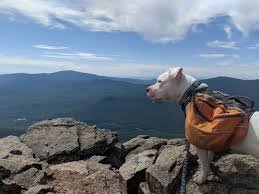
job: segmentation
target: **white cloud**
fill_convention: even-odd
[[[253,45],[248,47],[248,49],[254,49],[252,50],[257,49],[259,48],[259,43],[257,43]]]
[[[232,37],[232,30],[230,26],[224,26],[224,30],[226,34],[228,39],[231,39]]]
[[[103,56],[91,53],[75,52],[77,53],[58,53],[44,54],[40,56],[51,58],[61,59],[72,60],[97,60],[102,61],[113,60],[115,59],[114,56]]]
[[[231,64],[222,66],[223,65],[196,65],[188,66],[184,67],[184,71],[189,74],[194,76],[197,78],[207,78],[223,76],[230,77],[245,79],[258,79],[259,77],[259,72],[258,70],[259,66],[259,62],[255,63],[241,64],[237,64],[236,62]]]
[[[109,0],[78,0],[74,1],[62,0],[0,0],[0,13],[10,13],[26,16],[43,25],[54,28],[66,28],[65,23],[68,23],[85,28],[92,31],[103,31],[108,32],[113,31],[136,32],[148,40],[158,42],[173,42],[183,39],[186,34],[194,25],[205,24],[210,22],[219,16],[227,16],[234,27],[245,35],[247,35],[252,31],[258,29],[259,19],[259,1],[255,0],[244,1],[242,0],[226,0],[210,1],[198,0],[194,1],[184,0],[159,1],[155,0]],[[225,30],[229,37],[231,37],[229,27]]]
[[[93,64],[78,62],[69,62],[57,60],[48,60],[38,59],[21,56],[14,56],[0,55],[0,74],[11,73],[19,73],[23,72],[30,73],[45,73],[54,72],[62,70],[73,70],[83,72],[96,74],[108,76],[125,77],[144,78],[154,78],[171,67],[182,66],[185,72],[197,78],[205,78],[221,76],[227,76],[248,79],[259,79],[259,62],[248,64],[239,64],[235,61],[226,65],[190,65],[168,64],[169,65],[161,64],[143,64],[135,63],[106,65],[102,64]]]
[[[236,54],[230,54],[214,53],[210,53],[208,54],[200,54],[199,56],[200,58],[209,59],[217,59],[232,58],[236,59],[240,58],[240,56]]]
[[[232,41],[227,41],[229,42],[225,41],[223,41],[213,40],[215,41],[207,42],[207,46],[212,47],[218,48],[231,49],[237,49],[235,50],[240,49],[236,46],[236,42]]]
[[[32,45],[32,47],[39,49],[54,50],[59,50],[70,49],[68,47],[62,46],[57,46],[43,45]]]
[[[81,61],[75,61],[49,60],[33,58],[22,56],[0,55],[0,74],[13,73],[46,73],[64,70],[73,70],[83,72],[96,74],[110,76],[125,77],[129,77],[148,78],[155,77],[158,72],[160,73],[170,67],[166,66],[157,64],[136,64],[132,63],[128,64],[114,64],[110,65],[104,64],[95,64],[85,63]]]

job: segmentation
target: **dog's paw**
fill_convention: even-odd
[[[193,180],[194,182],[198,184],[202,184],[206,182],[207,178],[207,176],[204,176],[206,175],[200,173],[200,174],[195,176]]]

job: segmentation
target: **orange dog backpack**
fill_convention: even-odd
[[[245,97],[233,97],[227,96],[220,92],[214,91],[204,91],[206,92],[198,93],[194,94],[191,101],[188,105],[186,110],[185,133],[187,138],[190,143],[199,148],[204,149],[216,151],[221,151],[229,148],[234,145],[239,144],[245,137],[247,133],[248,129],[249,117],[253,111],[254,103]],[[247,101],[248,103],[244,102]]]

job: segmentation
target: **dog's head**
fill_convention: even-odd
[[[177,68],[171,68],[167,71],[162,74],[157,78],[157,82],[153,85],[150,86],[146,88],[147,94],[147,95],[152,101],[159,100],[171,100],[173,101],[178,100],[181,96],[184,85],[184,80],[183,68],[179,67],[175,67]]]

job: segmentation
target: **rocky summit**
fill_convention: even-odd
[[[59,118],[39,122],[31,126],[26,133],[19,137],[14,136],[10,136],[0,139],[0,194],[44,194],[46,193],[75,194],[168,194],[179,193],[181,181],[182,162],[186,153],[184,139],[164,139],[156,137],[150,137],[146,135],[140,135],[124,143],[118,143],[118,138],[117,134],[108,130],[96,128],[70,118]],[[221,153],[217,153],[212,165],[213,173],[219,178],[209,181],[202,185],[198,185],[193,182],[193,174],[198,170],[197,157],[195,151],[191,146],[189,161],[187,183],[187,193],[194,194],[208,194],[212,193],[227,194],[252,194],[259,193],[259,160],[251,156],[228,152]]]

